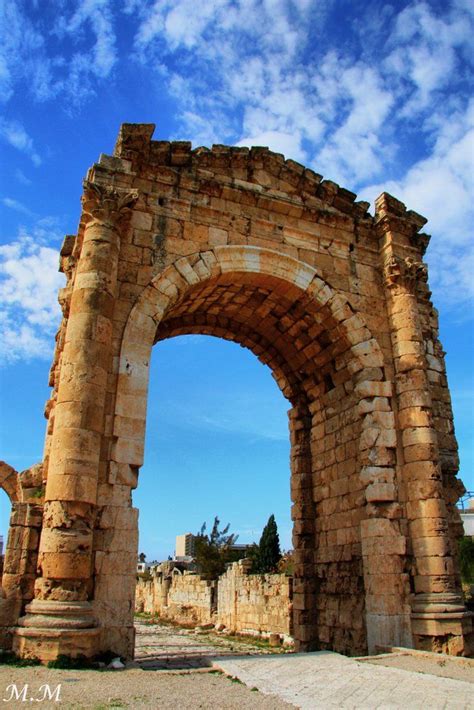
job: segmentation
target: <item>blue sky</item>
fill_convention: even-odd
[[[41,459],[44,433],[43,406],[48,394],[47,379],[59,314],[55,293],[64,280],[57,272],[57,251],[64,233],[75,233],[79,216],[82,177],[101,152],[111,153],[120,122],[156,122],[156,139],[190,139],[194,146],[216,143],[265,145],[307,165],[371,202],[384,189],[427,217],[432,240],[427,255],[434,301],[439,311],[461,456],[461,478],[474,491],[473,417],[474,267],[472,187],[473,155],[472,43],[474,14],[470,0],[383,2],[350,0],[58,0],[3,1],[0,6],[0,101],[1,182],[0,187],[0,348],[1,425],[0,457],[21,470]],[[174,534],[195,529],[218,513],[246,541],[258,536],[270,513],[275,513],[285,547],[289,546],[288,446],[285,402],[268,372],[252,355],[231,343],[195,336],[162,342],[154,348],[145,464],[134,499],[142,512],[140,547],[152,558],[173,553]],[[6,529],[7,505],[2,495],[0,529]]]

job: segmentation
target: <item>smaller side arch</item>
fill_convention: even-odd
[[[8,496],[12,504],[21,500],[21,490],[19,474],[15,469],[3,461],[0,461],[0,488],[2,488]]]
[[[4,461],[0,461],[0,487],[6,492],[11,504],[11,512],[7,539],[5,548],[0,599],[0,646],[5,649],[10,649],[12,645],[12,631],[23,611],[25,606],[33,597],[40,531],[42,523],[43,497],[42,464],[37,464],[20,473]]]

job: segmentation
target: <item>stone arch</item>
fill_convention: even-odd
[[[7,537],[4,550],[4,563],[2,572],[0,598],[0,638],[3,648],[10,648],[12,644],[12,627],[16,624],[25,604],[33,598],[36,565],[42,514],[42,465],[35,465],[20,473],[5,462],[0,461],[0,486],[6,493],[12,505]]]
[[[119,361],[111,462],[121,471],[122,481],[134,476],[143,462],[148,376],[151,349],[155,341],[183,333],[205,333],[238,341],[269,366],[284,395],[291,402],[290,425],[294,536],[300,585],[295,591],[295,635],[300,649],[311,648],[319,634],[318,645],[336,646],[345,651],[365,646],[367,630],[372,647],[381,636],[377,632],[381,614],[370,616],[371,593],[378,570],[370,540],[374,522],[384,515],[377,506],[390,504],[396,499],[394,467],[396,436],[390,401],[391,384],[385,380],[383,353],[361,315],[310,266],[268,249],[251,246],[223,246],[182,258],[166,269],[145,288],[132,309],[124,331]],[[349,526],[346,549],[361,543],[365,591],[356,610],[359,620],[364,612],[364,600],[368,600],[367,628],[341,630],[340,638],[322,638],[317,629],[330,628],[331,620],[317,611],[315,572],[308,574],[308,566],[314,563],[317,537],[321,558],[331,554],[333,532],[326,527],[336,498],[353,493],[358,501],[344,504],[352,516],[356,506],[361,510],[356,524]],[[383,617],[395,642],[401,643],[407,634],[401,598],[405,592],[401,584],[394,595],[400,597],[396,611]],[[354,584],[350,581],[351,563],[342,574],[336,561],[319,559],[330,597],[338,575],[344,576],[348,597],[354,594]],[[289,338],[278,346],[278,331],[264,322],[270,308],[282,304],[293,313],[287,319]],[[261,323],[245,327],[246,289],[258,293]],[[378,544],[387,536],[396,539],[399,550],[404,540],[397,525],[387,520],[384,530],[377,529]],[[237,289],[236,305],[223,304],[223,295]],[[337,402],[347,401],[346,410],[337,411]],[[334,432],[337,428],[343,440],[338,446]],[[348,484],[348,477],[358,476],[358,483]],[[330,480],[337,467],[341,477]],[[309,337],[294,347],[303,333]],[[316,521],[318,507],[322,521]],[[316,476],[322,481],[315,485]]]
[[[4,461],[0,461],[0,486],[5,492],[9,498],[12,504],[19,501],[21,497],[20,481],[18,472]]]
[[[357,654],[380,645],[403,645],[468,654],[473,623],[463,604],[454,546],[460,530],[452,507],[458,494],[456,444],[437,322],[422,260],[429,238],[419,231],[427,221],[385,192],[376,200],[374,217],[367,213],[368,203],[355,201],[355,194],[307,168],[261,147],[246,148],[217,145],[193,149],[189,142],[152,140],[152,124],[123,124],[112,156],[105,155],[87,172],[78,234],[65,237],[59,265],[68,280],[59,297],[63,312],[50,379],[53,390],[46,408],[47,427],[42,474],[47,481],[37,564],[30,580],[35,596],[15,631],[14,647],[22,656],[93,655],[100,650],[131,657],[134,637],[132,608],[138,512],[132,506],[131,495],[142,459],[149,355],[153,340],[193,330],[235,339],[267,363],[290,402],[291,478],[297,571],[294,592],[295,631],[302,650],[313,645]]]
[[[238,274],[245,284],[245,278],[254,275],[280,282],[295,292],[304,293],[307,299],[329,310],[339,335],[343,334],[347,340],[347,347],[351,352],[351,374],[364,371],[364,381],[382,382],[384,378],[383,369],[383,355],[377,342],[370,332],[364,320],[341,294],[336,293],[314,268],[293,258],[270,250],[252,246],[224,246],[182,258],[166,269],[145,288],[132,309],[124,331],[119,363],[116,410],[130,412],[131,396],[136,402],[137,394],[143,394],[144,373],[148,370],[149,356],[157,328],[167,313],[183,300],[186,293],[202,284],[230,274]],[[296,397],[282,368],[276,365],[276,379],[286,397],[291,401]],[[374,386],[360,385],[360,391],[366,399],[392,391],[389,385]],[[225,337],[224,329],[216,325],[201,324],[209,335],[215,329],[221,337]],[[114,435],[118,440],[122,434],[120,430],[120,415],[115,415]],[[374,416],[364,416],[368,423],[375,425]],[[145,406],[140,395],[139,411]],[[369,405],[364,415],[370,414]],[[141,429],[136,435],[143,435]]]

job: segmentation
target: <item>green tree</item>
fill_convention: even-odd
[[[466,584],[474,584],[474,537],[466,536],[459,540],[459,559],[462,581]]]
[[[278,564],[282,556],[281,553],[277,525],[273,513],[269,518],[267,523],[262,532],[254,565],[257,572],[263,573],[276,572]]]
[[[194,556],[197,568],[200,574],[214,580],[225,571],[226,564],[232,560],[234,556],[231,549],[239,536],[233,534],[229,534],[230,523],[223,529],[219,531],[220,520],[216,515],[210,535],[206,533],[206,523],[203,523],[200,531],[197,535],[195,541],[195,552]]]

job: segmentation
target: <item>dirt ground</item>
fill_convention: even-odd
[[[45,710],[64,708],[68,710],[111,710],[115,708],[175,710],[201,709],[206,710],[287,710],[294,707],[274,696],[264,695],[220,674],[198,671],[185,672],[130,669],[119,671],[97,671],[83,670],[79,671],[52,669],[38,666],[22,668],[0,665],[0,703],[6,708],[24,708],[32,704]],[[52,694],[60,683],[60,702],[51,701],[33,702],[43,697],[44,691],[41,687],[48,683]],[[24,684],[28,685],[26,703],[22,699],[5,702],[10,696],[13,682],[21,694]]]
[[[7,708],[24,708],[32,703],[48,710],[61,707],[70,710],[110,710],[114,708],[176,710],[281,710],[298,707],[285,702],[275,695],[268,695],[211,669],[212,663],[224,661],[232,657],[242,659],[271,654],[281,654],[285,649],[271,649],[250,639],[240,639],[214,634],[210,632],[200,633],[163,624],[152,624],[137,620],[136,659],[123,670],[73,670],[51,669],[42,666],[22,667],[0,664],[0,704]],[[474,683],[474,660],[453,658],[421,653],[407,654],[397,649],[393,653],[355,659],[366,664],[383,666]],[[52,694],[60,684],[59,701],[38,700],[44,697],[46,683]],[[12,700],[13,683],[19,695],[27,685],[25,695]]]
[[[444,655],[439,657],[432,655],[426,656],[415,654],[392,653],[378,657],[364,659],[364,662],[394,668],[460,680],[474,684],[474,660],[453,658]]]

